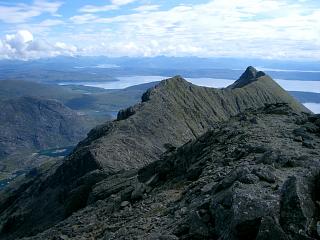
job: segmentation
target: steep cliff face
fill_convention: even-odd
[[[137,181],[133,179],[128,183],[125,177],[121,177],[121,171],[128,170],[133,170],[130,179],[135,175],[135,170],[148,164],[157,161],[165,151],[174,149],[189,141],[197,138],[221,122],[248,109],[256,109],[261,108],[268,104],[287,103],[291,110],[297,114],[309,111],[291,97],[268,76],[250,67],[235,84],[225,89],[214,89],[196,86],[186,81],[180,77],[176,77],[162,81],[156,86],[143,94],[141,103],[120,112],[116,121],[109,122],[92,130],[84,141],[80,142],[72,154],[51,174],[36,177],[27,189],[10,195],[16,201],[9,201],[5,197],[2,203],[0,219],[3,224],[3,237],[12,238],[29,234],[34,234],[47,228],[69,216],[74,212],[100,199],[105,198],[129,187]],[[96,184],[111,176],[111,182],[96,186]],[[111,184],[112,189],[105,188]]]

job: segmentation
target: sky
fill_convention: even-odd
[[[0,59],[31,59],[53,57],[61,55],[72,56],[101,56],[116,57],[120,56],[143,57],[150,57],[162,55],[168,56],[229,57],[273,59],[320,60],[320,0],[187,0],[183,1],[173,0],[30,0],[14,0],[6,1],[0,0]]]

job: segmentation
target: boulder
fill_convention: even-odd
[[[131,200],[134,200],[132,201],[138,200],[143,198],[143,195],[146,190],[146,185],[143,183],[137,183],[135,186],[133,191],[131,195]]]
[[[309,184],[305,182],[301,179],[294,176],[292,176],[287,179],[282,188],[281,204],[280,209],[280,223],[284,231],[290,235],[294,235],[307,234],[310,225],[315,211],[315,207],[312,199],[310,190],[308,188]]]

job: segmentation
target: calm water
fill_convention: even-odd
[[[304,103],[305,106],[309,109],[315,113],[318,113],[319,115],[320,111],[320,104],[316,103]]]
[[[280,86],[282,86],[285,90],[290,91],[298,91],[309,92],[320,93],[320,81],[304,81],[290,80],[286,80],[276,79],[276,80]]]
[[[168,78],[164,76],[130,76],[128,77],[118,77],[119,81],[100,83],[102,82],[83,82],[71,83],[74,84],[96,87],[107,89],[121,89],[136,85],[158,81]],[[285,89],[289,91],[299,91],[320,93],[320,81],[309,81],[289,80],[275,79],[276,82]],[[225,87],[233,83],[235,80],[227,79],[203,78],[187,78],[187,80],[197,85],[202,86],[220,88]],[[66,82],[61,85],[71,84],[70,82]]]
[[[82,85],[86,86],[102,88],[107,89],[123,89],[128,87],[145,83],[160,81],[169,77],[157,76],[131,76],[129,77],[118,77],[116,78],[120,80],[119,81],[103,82],[66,82],[59,84],[62,85],[67,85],[71,84]]]
[[[94,82],[79,82],[75,84],[96,87],[107,89],[121,89],[136,85],[158,81],[168,78],[164,76],[129,76],[127,77],[118,77],[119,81],[113,82],[100,83]],[[309,81],[289,80],[275,79],[275,81],[287,91],[298,91],[309,92],[320,93],[320,81]],[[202,78],[188,78],[186,79],[196,85],[209,87],[222,88],[231,85],[235,80],[226,79]],[[312,103],[306,103],[305,105],[315,113],[320,113],[320,104]],[[66,83],[62,83],[62,85],[71,84],[67,82]]]

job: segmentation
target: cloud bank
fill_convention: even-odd
[[[141,6],[137,8],[141,12],[111,17],[103,17],[93,14],[77,15],[70,19],[76,24],[101,26],[102,30],[106,26],[114,26],[109,31],[94,33],[83,33],[78,36],[90,43],[90,36],[100,40],[96,41],[104,44],[105,48],[101,48],[105,54],[111,54],[122,55],[127,54],[144,56],[167,55],[177,56],[192,55],[209,57],[211,56],[277,58],[299,58],[320,59],[320,36],[318,20],[320,16],[320,8],[305,8],[302,2],[291,3],[283,0],[245,0],[241,1],[235,0],[214,0],[203,4],[179,5],[167,10],[163,10]],[[98,49],[97,45],[92,44],[93,48]]]
[[[0,39],[0,59],[20,59],[24,60],[42,58],[59,56],[60,55],[65,55],[72,56],[76,54],[79,50],[78,48],[72,45],[68,45],[62,42],[57,42],[54,44],[49,43],[46,41],[38,39],[35,40],[31,32],[25,30],[21,30],[14,34],[9,34],[5,35],[4,39]]]
[[[0,21],[6,21],[14,30],[27,29],[36,36],[31,45],[39,45],[38,48],[48,48],[48,57],[57,53],[87,55],[126,56],[156,56],[160,55],[175,56],[228,57],[320,60],[320,3],[310,0],[299,1],[287,0],[209,0],[205,2],[187,0],[188,4],[170,4],[153,0],[144,1],[132,0],[111,0],[107,5],[95,5],[93,0],[90,5],[84,5],[74,9],[69,16],[54,17],[60,14],[59,9],[69,4],[54,1],[37,0],[30,5],[22,4],[0,7],[0,11],[5,15],[0,16]],[[2,35],[0,56],[13,57],[44,55],[46,51],[27,52],[32,48],[24,46],[31,43],[24,43],[22,47],[12,46],[5,34]],[[52,16],[30,23],[30,19],[44,14]],[[26,14],[19,15],[23,10]]]
[[[86,5],[79,10],[81,12],[87,13],[91,13],[104,12],[118,9],[122,6],[138,1],[136,0],[111,0],[111,4],[107,5],[100,6],[96,5]]]

